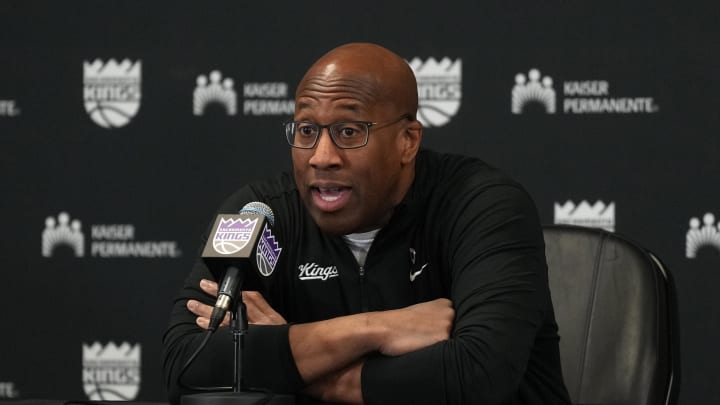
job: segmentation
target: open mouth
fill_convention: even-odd
[[[339,187],[332,187],[328,188],[322,187],[318,187],[317,189],[319,196],[323,201],[332,202],[337,201],[340,197],[343,190]]]
[[[314,204],[320,209],[324,211],[335,211],[343,207],[348,201],[351,190],[349,187],[331,186],[331,187],[318,186],[311,188]]]

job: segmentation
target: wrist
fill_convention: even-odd
[[[390,330],[390,327],[387,321],[387,311],[378,311],[365,313],[364,326],[365,330],[363,334],[365,340],[369,345],[367,353],[377,352],[381,352],[388,338]]]

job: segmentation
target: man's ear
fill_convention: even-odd
[[[401,137],[403,144],[403,149],[402,164],[408,164],[413,162],[419,149],[422,140],[423,126],[418,120],[413,120],[406,127]]]

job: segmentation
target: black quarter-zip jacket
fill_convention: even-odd
[[[365,404],[569,404],[569,398],[562,379],[558,347],[558,332],[549,291],[542,233],[534,204],[520,185],[478,159],[420,150],[416,162],[416,178],[404,201],[397,207],[389,223],[378,232],[363,266],[359,266],[342,237],[323,234],[311,219],[300,200],[291,174],[285,173],[273,180],[247,185],[230,197],[217,212],[236,213],[249,201],[262,201],[271,207],[275,216],[274,234],[282,250],[273,273],[264,280],[262,292],[268,303],[291,323],[305,323],[362,312],[394,309],[443,297],[450,299],[457,314],[450,339],[405,355],[390,357],[374,354],[367,357],[362,372],[362,393]],[[251,326],[245,340],[243,371],[245,385],[296,394],[304,387],[289,348],[288,326]],[[189,298],[213,305],[214,300],[199,289],[200,278],[213,278],[205,265],[198,259],[174,304],[169,327],[163,339],[165,352],[164,371],[171,401],[175,403],[184,391],[177,385],[177,374],[202,337],[202,331],[195,323],[195,316],[184,307]],[[224,328],[218,331],[183,379],[193,385],[231,385],[233,353],[230,333]],[[310,398],[298,396],[298,404],[318,403]]]

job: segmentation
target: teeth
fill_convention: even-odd
[[[319,195],[322,200],[328,202],[332,202],[337,201],[340,197],[342,193],[342,187],[318,187]]]
[[[321,195],[320,198],[324,201],[329,202],[333,202],[339,199],[339,196],[335,196]]]

